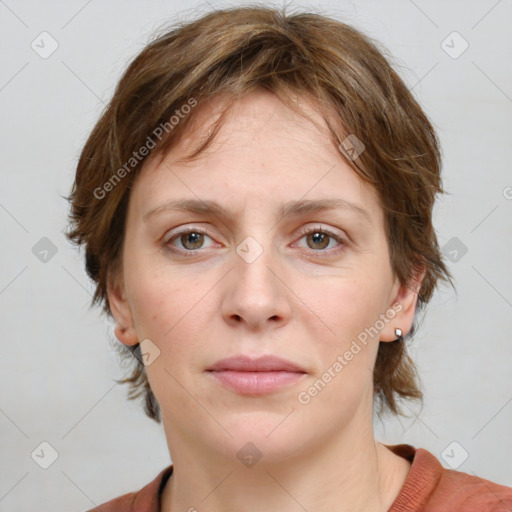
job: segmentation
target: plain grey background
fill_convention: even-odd
[[[58,1],[0,0],[0,68],[1,152],[0,221],[3,243],[0,277],[1,345],[0,372],[0,510],[81,511],[147,484],[170,460],[163,429],[144,415],[141,404],[126,400],[127,388],[113,382],[127,371],[119,367],[111,328],[97,310],[88,310],[93,288],[85,274],[82,257],[64,238],[68,205],[60,196],[69,194],[78,154],[124,68],[158,28],[179,18],[189,19],[215,8],[238,4],[225,2],[88,0]],[[425,399],[424,410],[411,409],[411,418],[375,421],[376,438],[389,444],[408,443],[430,450],[444,465],[512,487],[512,338],[512,274],[511,265],[512,233],[512,42],[511,37],[512,5],[511,1],[338,0],[311,4],[315,10],[351,23],[382,42],[391,52],[400,72],[438,129],[444,156],[444,184],[448,192],[435,207],[435,226],[456,281],[458,296],[446,286],[435,295],[410,349],[421,373]],[[309,8],[309,3],[291,2],[291,6]]]

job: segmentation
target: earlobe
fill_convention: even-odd
[[[114,332],[117,339],[122,343],[126,345],[134,345],[138,343],[138,337],[134,327],[133,317],[130,306],[127,299],[122,278],[109,274],[107,281],[107,293],[110,310],[116,322],[116,326]]]
[[[138,339],[137,335],[133,326],[127,327],[122,327],[117,322],[114,331],[114,333],[117,339],[122,343],[126,345],[134,345],[138,343]]]
[[[411,329],[418,300],[418,295],[426,272],[423,267],[420,271],[415,272],[411,280],[407,285],[403,284],[399,284],[392,303],[386,314],[389,319],[389,321],[381,332],[380,337],[380,341],[391,342],[404,337]]]

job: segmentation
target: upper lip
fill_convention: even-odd
[[[206,370],[209,371],[225,371],[229,370],[234,371],[258,372],[273,371],[284,371],[306,373],[304,369],[292,362],[276,356],[271,355],[267,355],[257,358],[253,358],[243,355],[235,356],[220,360]]]

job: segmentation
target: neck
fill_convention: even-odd
[[[268,511],[291,512],[310,510],[317,512],[340,510],[385,512],[389,509],[404,483],[411,464],[374,440],[372,423],[369,427],[363,432],[359,425],[347,425],[345,431],[316,446],[314,453],[301,451],[283,461],[266,461],[264,456],[252,467],[245,467],[240,461],[208,454],[208,448],[186,443],[172,443],[180,448],[172,453],[173,473],[165,487],[162,497],[162,512],[173,512],[180,510],[222,512],[233,510],[240,512]]]

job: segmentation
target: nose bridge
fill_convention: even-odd
[[[271,233],[267,233],[262,229],[257,234],[249,235],[240,242],[236,248],[235,271],[237,284],[243,287],[251,287],[253,294],[260,294],[262,293],[267,295],[276,291],[272,277],[273,275],[269,268],[273,267],[273,261]]]
[[[229,283],[229,292],[225,295],[223,307],[223,314],[230,318],[236,317],[253,326],[264,323],[268,319],[283,319],[289,316],[290,308],[286,294],[286,287],[283,287],[276,275],[276,270],[279,266],[277,262],[277,256],[273,250],[272,233],[262,227],[245,238],[237,245],[233,271]]]

